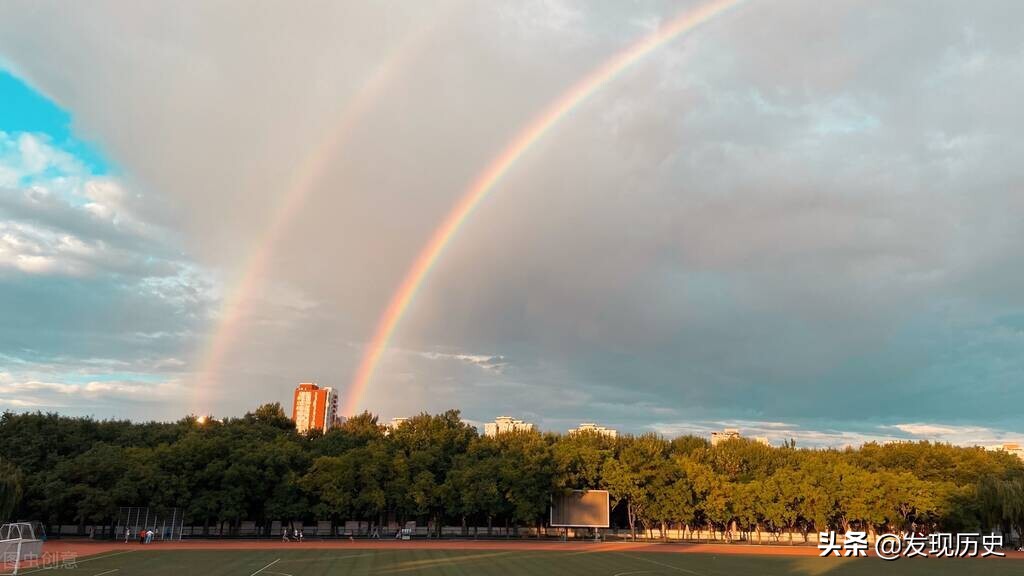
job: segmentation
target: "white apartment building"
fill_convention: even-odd
[[[411,419],[407,417],[394,417],[384,426],[383,431],[384,436],[388,436],[401,425]]]
[[[591,422],[587,422],[585,423],[581,423],[577,428],[571,429],[567,432],[570,434],[575,434],[585,432],[591,432],[612,438],[617,438],[617,431]]]
[[[711,432],[711,445],[716,446],[722,442],[733,439],[737,439],[741,437],[739,429],[731,428],[727,428],[720,432]]]
[[[711,445],[715,446],[722,442],[734,439],[742,438],[739,429],[733,428],[727,428],[720,432],[711,432]],[[766,446],[770,446],[770,443],[767,437],[763,436],[757,436],[750,438],[756,442]]]
[[[534,429],[534,425],[508,416],[499,416],[492,422],[484,424],[484,430],[485,436],[494,437],[501,433],[515,432],[530,431]]]

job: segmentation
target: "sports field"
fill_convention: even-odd
[[[787,550],[775,548],[760,549],[743,547],[676,547],[623,545],[537,544],[512,543],[461,547],[412,544],[404,545],[349,546],[341,543],[296,547],[238,543],[228,547],[213,545],[196,548],[159,545],[111,548],[99,553],[77,557],[74,573],[83,576],[117,576],[134,575],[157,576],[319,576],[411,574],[440,575],[542,575],[621,576],[634,575],[759,576],[878,575],[885,574],[930,575],[1024,575],[1024,561],[1019,558],[987,559],[901,559],[890,563],[875,559],[817,558],[814,549]],[[22,574],[54,571],[55,567],[23,569]],[[86,547],[83,552],[99,550]]]

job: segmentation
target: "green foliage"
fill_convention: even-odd
[[[615,453],[615,440],[593,431],[585,431],[581,433],[572,434],[559,439],[552,447],[552,455],[557,471],[556,478],[557,488],[565,490],[586,489],[600,489],[605,487],[603,480],[603,466]]]
[[[284,430],[291,430],[295,428],[294,422],[287,416],[284,409],[278,402],[260,405],[255,411],[248,413],[243,417],[247,422],[260,423],[275,427]]]
[[[20,470],[9,462],[0,457],[0,522],[8,521],[12,513],[20,501],[22,496],[23,488],[23,478]]]
[[[631,530],[635,530],[638,519],[648,524],[652,517],[656,487],[664,482],[667,466],[668,442],[657,436],[649,434],[638,437],[625,437],[620,440],[616,456],[609,458],[603,469],[605,482],[614,501],[625,503],[628,524]]]
[[[501,447],[498,442],[490,438],[483,437],[472,440],[466,452],[457,456],[443,486],[447,512],[464,520],[469,517],[484,521],[489,527],[495,516],[508,514],[509,508],[499,481],[501,466]]]
[[[498,463],[498,487],[508,505],[509,515],[514,522],[533,523],[538,521],[546,512],[550,494],[553,490],[555,465],[548,442],[540,434],[531,431],[502,434],[496,439],[499,452]]]
[[[670,440],[653,435],[610,438],[594,433],[563,435],[522,432],[483,438],[454,411],[417,415],[391,431],[379,425],[377,417],[365,412],[323,435],[299,435],[279,404],[266,404],[240,418],[217,420],[188,417],[174,423],[136,423],[63,417],[53,414],[2,414],[0,428],[0,518],[21,517],[55,523],[111,523],[119,506],[181,507],[196,525],[237,527],[243,519],[267,525],[274,520],[363,520],[380,524],[392,519],[492,526],[493,522],[530,525],[543,522],[552,493],[583,489],[609,489],[617,523],[638,531],[671,526],[734,537],[736,532],[777,539],[786,533],[855,528],[873,531],[936,529],[1021,531],[1024,527],[1024,463],[1009,454],[928,442],[865,446],[842,451],[797,449],[792,442],[778,449],[739,438],[711,447],[706,440],[688,435]]]

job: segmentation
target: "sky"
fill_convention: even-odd
[[[842,446],[870,440],[923,439],[983,445],[1024,439],[1024,192],[1024,143],[1024,39],[1016,28],[1024,9],[1019,3],[746,1],[648,54],[575,108],[524,154],[462,225],[428,274],[381,358],[359,407],[388,418],[457,408],[474,424],[508,414],[560,432],[587,420],[633,433],[702,434],[727,426],[804,446]],[[0,3],[0,409],[53,411],[104,418],[176,419],[192,411],[230,417],[275,400],[288,405],[295,384],[311,380],[346,393],[382,313],[421,249],[471,183],[518,131],[579,80],[642,37],[703,2],[577,2],[566,0],[306,3],[300,12],[281,2],[201,3],[102,1],[85,4],[19,0]]]

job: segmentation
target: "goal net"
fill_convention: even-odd
[[[24,522],[0,524],[0,563],[3,574],[17,574],[22,561],[40,559],[42,552],[42,540],[37,538],[35,528],[31,523]]]

